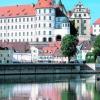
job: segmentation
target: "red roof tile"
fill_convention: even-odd
[[[39,0],[39,1],[36,6],[36,8],[48,8],[53,7],[53,1],[51,0]]]
[[[17,5],[15,6],[10,6],[4,7],[0,7],[0,17],[11,17],[24,16],[34,16],[35,14],[35,6],[31,5]]]
[[[100,18],[98,19],[94,22],[94,25],[99,24],[100,24]]]

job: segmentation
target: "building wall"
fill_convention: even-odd
[[[9,50],[11,49],[7,50],[0,50],[0,62],[1,64],[12,63],[13,54],[13,50]]]
[[[100,35],[100,24],[97,24],[92,26],[93,28],[93,34],[96,35]]]
[[[55,35],[56,37],[55,32],[56,34],[55,30],[56,29],[55,27],[56,19],[55,10],[57,9],[53,8],[37,8],[36,11],[36,15],[34,16],[30,16],[26,15],[28,16],[14,17],[10,17],[0,18],[0,41],[1,39],[4,43],[4,41],[13,42],[48,42],[55,41]],[[61,32],[62,37],[63,36],[64,36],[66,32],[68,34],[70,31],[70,26],[68,26],[68,28],[67,26],[65,30],[63,26],[60,30]],[[69,23],[68,21],[67,23]]]
[[[85,8],[82,3],[79,2],[74,8],[72,12],[72,17],[71,15],[70,20],[74,20],[75,24],[75,26],[78,30],[79,35],[90,35],[90,13],[88,9],[89,8]]]
[[[4,39],[5,40],[9,42],[30,42],[34,41],[34,37],[33,39],[35,31],[35,29],[34,24],[35,20],[34,16],[30,17],[32,16],[27,16],[29,17],[23,17],[9,18],[1,18],[0,21],[0,41],[1,39],[4,43]]]
[[[32,57],[31,53],[13,53],[13,60],[12,58],[13,63],[19,63],[32,62]]]

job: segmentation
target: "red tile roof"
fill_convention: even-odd
[[[11,17],[24,16],[34,16],[35,14],[35,6],[31,5],[18,5],[14,6],[2,7],[0,7],[0,17]]]
[[[100,18],[98,19],[94,22],[94,25],[100,24]]]
[[[35,16],[36,14],[36,9],[39,8],[61,8],[61,6],[59,5],[55,5],[53,4],[53,0],[39,0],[37,4],[36,5],[32,4],[34,5],[20,5],[12,6],[0,7],[0,17],[2,18],[9,17],[13,17],[28,16]]]
[[[0,42],[0,47],[5,48],[6,47],[10,49],[12,49],[16,52],[23,52],[21,53],[29,52],[30,51],[30,47],[29,43],[21,42],[23,43],[17,42],[12,43],[4,42]]]
[[[51,0],[39,0],[39,1],[36,6],[36,8],[48,8],[53,7],[53,1]]]

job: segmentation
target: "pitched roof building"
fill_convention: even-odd
[[[37,4],[27,5],[18,5],[14,6],[0,7],[0,40],[4,42],[4,41],[11,42],[31,42],[29,43],[36,42],[45,42],[60,41],[64,35],[65,36],[66,34],[70,34],[70,24],[68,18],[65,13],[63,9],[62,11],[63,6],[59,4],[58,5],[54,4],[54,1],[52,0],[38,0]]]

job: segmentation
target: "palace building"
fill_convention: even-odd
[[[60,41],[64,35],[65,36],[66,34],[70,34],[70,23],[68,17],[66,16],[66,12],[63,5],[62,6],[61,0],[60,0],[60,4],[55,4],[53,0],[38,0],[37,4],[27,5],[20,5],[12,6],[0,7],[0,40],[3,42],[27,42],[31,43],[36,42],[47,42]]]

